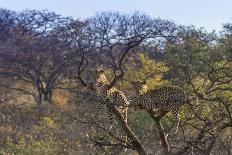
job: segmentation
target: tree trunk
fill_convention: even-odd
[[[44,96],[43,101],[46,103],[52,104],[52,91],[50,90],[45,91],[43,93],[43,98]]]
[[[163,149],[163,151],[165,155],[170,154],[170,149],[168,141],[168,134],[166,134],[163,127],[161,121],[160,123],[160,119],[168,113],[167,111],[160,111],[160,112],[157,116],[157,113],[153,110],[148,110],[149,115],[152,117],[155,122],[157,128],[159,132],[159,135]]]
[[[123,115],[121,113],[115,105],[110,105],[111,110],[113,111],[119,122],[120,122],[123,129],[127,136],[132,142],[132,144],[134,148],[138,153],[140,155],[147,155],[147,153],[146,153],[143,145],[139,140],[137,137],[130,128],[127,124],[125,120],[124,119]]]
[[[122,113],[126,124],[128,123],[128,109],[127,107],[125,111],[124,108]],[[128,142],[128,138],[126,132],[124,135],[123,133],[123,138],[125,142]],[[128,148],[125,148],[124,147],[123,151],[126,155],[127,149]],[[126,144],[125,143],[125,145],[126,145]]]
[[[38,98],[37,102],[38,106],[41,106],[42,102],[42,95],[43,97],[41,90],[38,90]]]

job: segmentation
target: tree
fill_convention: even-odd
[[[15,24],[9,26],[8,31],[6,31],[6,35],[10,35],[7,39],[3,40],[3,44],[1,46],[1,50],[0,55],[1,63],[0,74],[1,78],[6,78],[16,82],[18,84],[6,85],[1,85],[9,89],[16,90],[29,95],[33,96],[38,105],[45,101],[51,103],[52,95],[53,90],[59,88],[64,81],[65,73],[69,65],[68,66],[67,56],[68,52],[72,50],[69,41],[64,37],[59,29],[56,29],[56,25],[49,23],[52,21],[59,22],[60,25],[65,26],[68,22],[69,19],[62,19],[57,15],[53,13],[45,13],[34,11],[26,11],[19,14],[15,14],[12,18],[15,22]],[[6,22],[8,17],[7,12],[2,12],[3,15],[2,20]],[[42,18],[45,17],[46,19]]]
[[[186,89],[192,97],[192,102],[195,106],[195,111],[192,116],[186,115],[186,112],[183,112],[183,138],[184,142],[180,148],[178,153],[181,154],[191,151],[195,153],[210,154],[217,151],[214,149],[219,140],[219,136],[225,129],[230,128],[232,124],[231,117],[231,101],[230,97],[231,92],[228,88],[231,84],[231,63],[227,56],[226,50],[216,42],[217,36],[213,33],[206,33],[201,30],[197,30],[194,28],[187,27],[183,29],[180,29],[180,34],[179,41],[168,43],[166,48],[167,56],[167,63],[169,63],[171,74],[173,78],[173,82],[181,86],[186,88]],[[194,132],[193,138],[190,136],[190,132]]]
[[[154,39],[158,37],[162,37],[169,31],[166,29],[170,24],[170,30],[173,25],[167,21],[158,20],[151,20],[148,16],[137,13],[130,15],[122,15],[118,13],[101,13],[92,18],[88,19],[86,27],[84,27],[82,34],[87,34],[85,38],[88,40],[83,40],[79,38],[75,37],[79,50],[81,57],[80,63],[77,67],[77,74],[76,78],[80,80],[84,87],[88,86],[88,85],[81,76],[84,70],[82,66],[84,62],[92,62],[90,61],[86,61],[86,55],[92,54],[101,56],[95,64],[101,64],[111,68],[113,72],[113,79],[110,83],[108,89],[111,89],[124,75],[124,65],[127,61],[127,56],[133,49],[141,44],[146,44],[146,40],[150,39]],[[103,104],[107,104],[108,106],[115,115],[117,120],[120,124],[120,126],[129,139],[128,143],[119,139],[119,142],[123,142],[120,147],[124,147],[135,150],[140,154],[147,154],[142,144],[134,133],[130,128],[123,118],[121,113],[113,103],[106,102],[100,100]],[[109,143],[106,138],[102,138],[101,141],[95,140],[100,146],[117,146],[120,144]],[[101,128],[105,132],[107,131],[99,124],[94,123],[92,121],[90,122],[98,127],[96,128]],[[116,134],[110,132],[109,135],[112,139],[112,137],[118,141]],[[89,51],[90,47],[92,47],[93,51]],[[89,124],[85,120],[84,123]],[[84,46],[88,43],[89,46]],[[79,36],[79,34],[75,36]]]

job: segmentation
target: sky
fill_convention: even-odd
[[[64,16],[69,16],[73,17],[77,19],[84,19],[93,16],[98,12],[103,11],[118,11],[124,13],[129,13],[137,10],[147,14],[152,17],[172,20],[178,24],[189,25],[193,25],[197,27],[205,27],[209,31],[215,30],[219,32],[222,28],[222,24],[225,23],[232,22],[232,0],[33,0],[0,0],[0,8],[10,9],[16,11],[21,11],[27,9],[42,10],[46,10],[53,11]]]

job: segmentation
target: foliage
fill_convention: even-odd
[[[49,142],[44,142],[43,140],[39,141],[34,141],[33,139],[29,140],[27,138],[27,143],[24,138],[20,138],[17,144],[14,143],[12,139],[8,138],[6,142],[2,148],[0,153],[6,155],[10,155],[14,154],[15,155],[19,155],[24,154],[22,155],[38,154],[42,154],[46,155],[53,154],[60,154],[62,151],[61,147],[62,148],[58,142],[54,141]]]
[[[154,19],[144,14],[137,12],[130,14],[122,14],[118,12],[101,12],[92,17],[82,21],[63,17],[51,12],[33,11],[29,10],[19,13],[4,9],[0,9],[0,92],[0,154],[133,154],[137,153],[142,154],[164,154],[166,147],[166,153],[185,154],[231,154],[232,139],[231,135],[232,119],[232,36],[232,23],[226,23],[221,33],[207,32],[202,28],[198,29],[193,26],[180,26],[170,21],[159,19]],[[104,100],[98,98],[89,90],[93,88],[90,82],[89,71],[97,68],[103,69],[109,81],[109,88],[116,87],[126,94],[128,98],[134,97],[134,90],[131,85],[131,81],[146,80],[150,89],[168,85],[181,87],[187,94],[194,108],[187,105],[181,107],[180,115],[181,121],[180,129],[176,135],[165,134],[171,128],[173,121],[171,113],[166,113],[159,119],[153,117],[149,111],[135,111],[129,106],[127,123],[118,109]],[[106,112],[113,112],[115,120],[111,129],[109,120]],[[108,105],[101,109],[98,116],[96,110],[100,102]]]
[[[157,60],[150,59],[149,57],[142,52],[138,54],[138,59],[134,58],[134,62],[131,64],[127,65],[127,70],[126,74],[122,83],[119,87],[123,90],[125,90],[130,86],[132,81],[143,80],[141,81],[146,81],[150,88],[151,89],[159,87],[168,84],[168,81],[163,78],[163,75],[168,72],[168,68],[164,62],[160,62]]]

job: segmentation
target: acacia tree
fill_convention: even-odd
[[[122,15],[118,13],[107,13],[103,12],[98,14],[94,18],[87,19],[86,26],[84,26],[82,32],[78,31],[76,35],[71,37],[77,42],[77,46],[80,57],[78,66],[75,67],[74,74],[76,70],[76,76],[72,76],[80,80],[83,86],[88,87],[88,85],[82,77],[83,72],[87,69],[86,66],[87,63],[91,63],[97,65],[102,65],[111,69],[113,77],[107,89],[111,89],[120,79],[122,79],[125,73],[123,65],[127,62],[128,55],[137,47],[142,44],[146,44],[146,41],[151,41],[160,37],[167,37],[166,35],[174,29],[174,25],[170,22],[157,19],[152,20],[148,16],[137,13],[137,12],[131,15]],[[123,132],[119,133],[111,132],[107,131],[102,125],[97,123],[91,119],[93,121],[87,122],[79,119],[80,122],[84,122],[86,124],[94,124],[94,128],[95,127],[102,130],[109,135],[106,137],[101,137],[101,139],[94,139],[93,141],[100,146],[105,146],[129,148],[130,149],[135,150],[140,154],[146,154],[144,147],[137,137],[127,124],[117,106],[112,103],[97,99],[97,101],[107,105],[110,109],[116,116],[116,120],[120,123],[120,127],[122,128]],[[127,142],[119,138],[118,134],[126,134],[128,138]],[[109,137],[113,138],[117,143],[109,142]],[[89,102],[93,104],[93,100]],[[93,61],[92,56],[95,56]],[[86,97],[87,99],[92,97]],[[73,31],[75,35],[75,31]]]
[[[53,13],[45,13],[34,11],[26,11],[19,14],[13,14],[12,18],[8,20],[8,12],[3,10],[2,9],[1,20],[6,23],[12,20],[15,22],[8,26],[8,30],[4,34],[9,36],[6,39],[2,40],[0,55],[1,62],[0,73],[1,78],[12,79],[12,84],[10,85],[2,84],[2,86],[8,89],[19,91],[25,94],[33,96],[39,106],[43,101],[51,103],[52,94],[54,89],[59,88],[63,81],[66,70],[68,66],[66,54],[72,49],[69,42],[56,27],[56,26],[49,21],[54,21],[59,22],[60,25],[64,26],[68,23],[69,19],[64,19]]]
[[[172,147],[177,148],[177,154],[183,154],[193,152],[191,153],[204,154],[219,153],[216,148],[220,148],[221,145],[226,145],[221,138],[224,132],[225,136],[232,126],[231,111],[232,113],[231,96],[231,89],[230,89],[232,80],[231,77],[231,59],[228,54],[228,50],[223,42],[223,44],[216,42],[217,36],[213,33],[208,33],[201,30],[197,30],[192,27],[180,28],[179,38],[176,42],[168,43],[166,48],[167,56],[167,63],[169,63],[172,76],[174,77],[172,82],[186,89],[188,93],[192,96],[192,102],[195,106],[195,113],[192,115],[184,114],[182,122],[182,134],[176,137],[181,139],[182,143],[179,147],[172,143]],[[227,152],[227,150],[223,149],[219,151]]]

